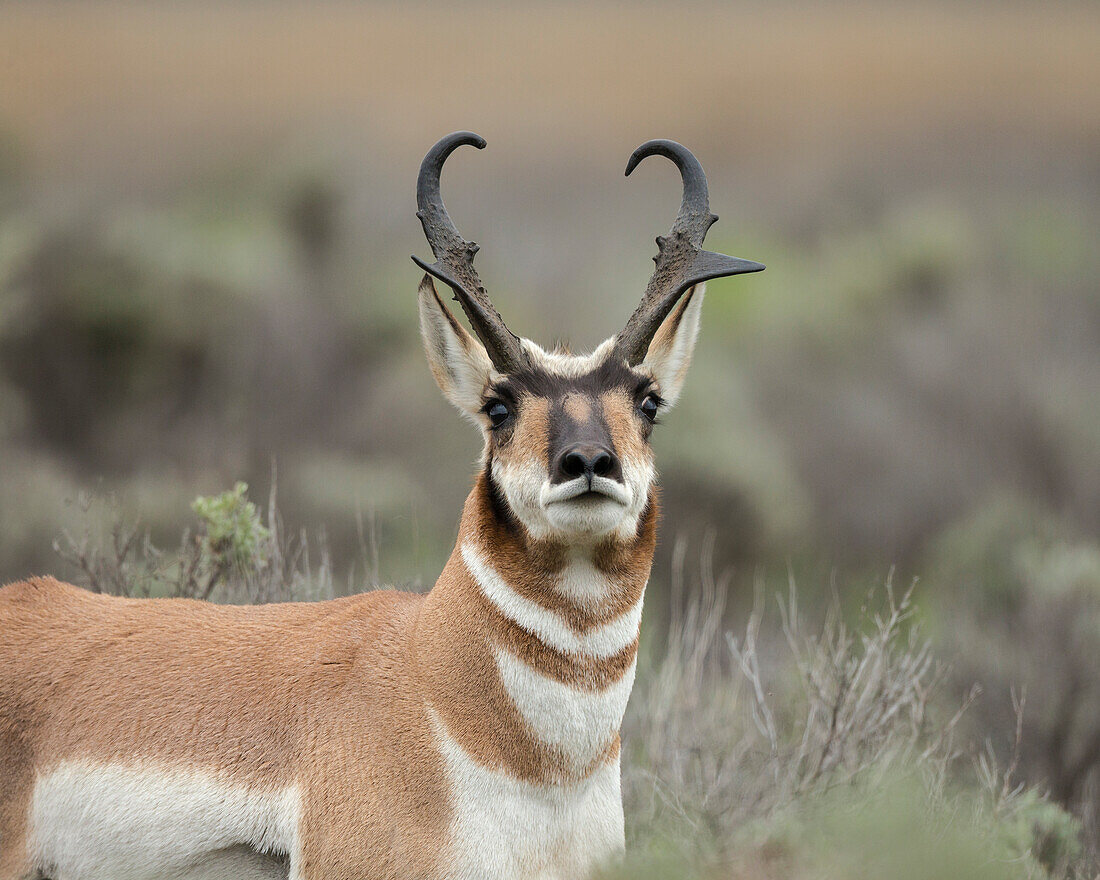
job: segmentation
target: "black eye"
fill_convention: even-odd
[[[639,405],[639,409],[645,418],[652,423],[656,418],[659,406],[658,398],[653,394],[648,394]]]
[[[498,400],[489,404],[485,410],[489,419],[491,426],[494,428],[500,427],[508,418],[510,414],[508,407],[502,402]]]

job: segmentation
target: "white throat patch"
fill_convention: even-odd
[[[613,620],[582,633],[575,630],[558,614],[517,593],[485,559],[476,546],[470,542],[463,542],[461,549],[462,557],[466,567],[481,591],[499,613],[548,646],[560,652],[594,658],[608,658],[618,654],[634,642],[638,637],[645,590],[635,605]]]

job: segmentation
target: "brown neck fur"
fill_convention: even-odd
[[[440,577],[422,606],[415,635],[416,672],[430,701],[451,734],[479,763],[504,769],[518,778],[541,783],[568,781],[576,775],[556,753],[531,735],[499,678],[494,657],[496,648],[506,649],[543,674],[585,691],[601,690],[617,681],[636,658],[637,640],[612,657],[597,658],[562,652],[544,643],[504,615],[486,598],[463,561],[462,545],[471,541],[515,592],[556,615],[579,635],[617,618],[641,601],[652,563],[658,515],[657,495],[654,489],[633,541],[603,542],[591,549],[593,565],[607,578],[611,588],[602,600],[579,605],[553,589],[574,548],[562,544],[532,541],[519,524],[502,520],[494,509],[487,477],[482,473],[466,501],[456,545]],[[617,737],[589,770],[618,753]]]

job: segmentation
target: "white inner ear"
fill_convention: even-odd
[[[493,367],[483,345],[460,324],[445,306],[436,291],[430,276],[425,275],[418,289],[418,300],[421,333],[429,365],[437,383],[446,397],[465,414],[476,419],[482,405],[482,394],[490,379]]]
[[[672,405],[680,394],[691,360],[699,330],[702,305],[705,291],[705,284],[701,283],[694,286],[684,293],[680,301],[658,329],[650,345],[642,366],[650,371],[659,385],[661,394],[667,405]]]

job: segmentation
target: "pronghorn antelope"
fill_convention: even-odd
[[[705,280],[763,269],[762,265],[702,250],[703,238],[712,222],[703,168],[687,149],[671,141],[649,141],[630,157],[627,174],[646,156],[663,155],[680,167],[684,198],[670,236],[660,238],[655,272],[636,311],[621,332],[584,357],[545,349],[508,331],[472,268],[476,246],[461,237],[440,200],[439,178],[444,161],[459,145],[485,146],[481,137],[462,131],[441,139],[424,158],[417,182],[418,215],[435,258],[419,287],[420,328],[432,373],[443,392],[484,434],[483,465],[463,509],[456,545],[434,588],[425,595],[383,590],[327,602],[232,608],[188,600],[135,600],[96,595],[44,577],[0,589],[0,880],[125,880],[275,878],[338,880],[381,878],[579,878],[624,847],[618,730],[634,678],[642,602],[656,539],[657,495],[649,437],[658,413],[678,398],[696,339]],[[432,275],[450,287],[474,331],[468,333],[436,293]]]

